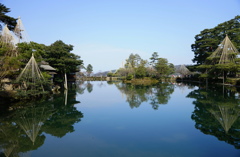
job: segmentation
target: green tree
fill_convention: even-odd
[[[7,15],[6,14],[10,12],[10,9],[6,7],[6,6],[1,3],[0,4],[0,29],[1,31],[3,27],[2,24],[7,24],[9,29],[10,30],[14,30],[14,26],[15,27],[17,23],[17,19],[9,16]]]
[[[70,52],[73,50],[73,46],[72,45],[68,45],[63,42],[60,39],[49,46],[46,47],[46,51],[43,56],[44,60],[46,61],[52,66],[57,69],[57,75],[54,79],[54,81],[59,83],[63,83],[64,78],[64,74],[67,73],[67,74],[74,73],[78,71],[77,67],[83,63],[83,62],[84,61],[80,60],[80,56],[76,55]]]
[[[218,48],[208,57],[206,59],[205,64],[199,66],[199,69],[206,69],[207,74],[208,77],[212,75],[215,77],[218,77],[219,75],[224,76],[224,80],[226,79],[227,75],[227,74],[231,76],[235,76],[237,71],[240,69],[239,60],[239,59],[237,56],[239,53],[237,49],[235,47],[230,40],[227,35],[226,36],[223,41],[219,44]]]
[[[91,64],[88,64],[86,71],[88,75],[89,77],[92,72],[93,72],[93,68]]]
[[[45,55],[45,51],[46,47],[44,44],[39,44],[35,42],[29,42],[31,43],[22,42],[24,43],[19,43],[17,46],[18,56],[19,54],[18,58],[21,62],[21,65],[24,66],[25,66],[29,59],[31,58],[32,54],[34,54],[34,56],[37,62],[39,62],[43,60],[43,59],[42,55],[43,56]]]
[[[175,71],[175,69],[174,64],[170,63],[169,64],[169,74],[173,74]]]
[[[127,69],[128,73],[127,77],[132,79],[134,77],[135,79],[137,68],[139,72],[142,70],[139,70],[143,68],[138,69],[139,67],[140,66],[141,66],[142,61],[141,57],[137,54],[135,54],[131,53],[128,58],[129,59],[126,59],[125,69]]]
[[[2,45],[0,48],[0,79],[2,79],[6,77],[12,78],[13,76],[14,78],[15,73],[19,68],[21,63],[16,56],[10,56],[6,54],[7,52],[12,51],[12,49],[6,45]],[[0,83],[1,85],[1,81]]]
[[[134,72],[133,68],[128,68],[124,67],[126,68],[121,68],[117,70],[117,75],[127,78],[125,77],[129,76],[133,76]]]
[[[4,42],[1,40],[0,43],[0,79],[7,77],[12,77],[13,73],[19,66],[19,62],[16,57],[16,51],[13,47],[12,43],[8,43]],[[1,3],[0,4],[0,30],[2,30],[4,24],[8,26],[9,30],[13,30],[17,23],[15,18],[11,17],[7,15],[6,14],[10,12],[10,11],[11,10]],[[1,81],[0,83],[1,85]],[[13,54],[15,55],[12,55]]]
[[[158,53],[159,52],[153,52],[152,57],[149,59],[151,60],[150,63],[153,67],[154,66],[156,61],[157,61],[159,56]]]
[[[135,72],[136,78],[142,78],[146,76],[146,70],[147,72],[146,67],[147,61],[145,60],[141,60],[140,64],[136,69],[136,74]]]
[[[192,61],[197,64],[200,65],[204,63],[205,63],[207,57],[209,57],[217,48],[220,42],[225,38],[225,37],[227,33],[229,37],[237,49],[240,50],[240,16],[236,16],[235,18],[220,24],[215,27],[211,29],[205,29],[195,36],[195,43],[191,45],[192,50],[194,53],[194,57]]]
[[[141,58],[138,54],[135,54],[131,53],[129,57],[126,61],[126,65],[130,67],[135,68],[139,66],[142,59]]]
[[[168,60],[164,58],[159,58],[155,66],[155,68],[157,72],[158,77],[165,77],[172,73],[173,71],[172,64],[169,65]]]
[[[109,77],[113,77],[114,75],[114,73],[110,72],[108,72],[107,75]]]

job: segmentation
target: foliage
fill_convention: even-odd
[[[133,75],[134,74],[134,70],[131,68],[121,68],[117,70],[117,74],[120,76],[127,77],[129,75]]]
[[[35,42],[30,41],[32,42],[28,43],[24,42],[22,43],[18,43],[17,48],[17,50],[19,54],[19,60],[21,60],[22,64],[23,65],[25,65],[28,61],[30,57],[31,59],[32,54],[34,54],[34,56],[37,62],[39,62],[43,60],[43,56],[45,55],[45,51],[46,47],[44,44],[39,44]]]
[[[153,52],[152,57],[149,59],[151,60],[150,63],[152,66],[155,66],[155,62],[158,61],[159,57],[158,52]]]
[[[112,72],[108,72],[107,75],[109,77],[117,77],[117,74]]]
[[[20,61],[16,58],[18,57],[13,57],[5,56],[4,58],[3,56],[0,62],[0,67],[1,65],[0,72],[0,79],[1,79],[7,76],[10,78],[13,78],[17,76],[15,75],[18,68],[19,70],[20,65]]]
[[[146,75],[146,67],[147,61],[143,60],[141,60],[140,65],[136,68],[135,72],[136,70],[135,74],[136,78],[144,78]]]
[[[133,75],[129,74],[128,74],[126,78],[126,80],[132,80],[134,78]]]
[[[16,51],[16,50],[12,48],[12,46],[7,44],[1,43],[0,44],[0,79],[5,78],[5,77],[12,78],[17,77],[15,76],[16,70],[17,72],[19,68],[21,63],[15,55],[11,55],[17,52]]]
[[[6,14],[10,12],[10,9],[6,7],[6,6],[1,3],[0,4],[0,30],[2,30],[3,26],[2,27],[2,23],[5,24],[9,25],[8,26],[9,30],[13,30],[17,23],[17,21],[16,23],[17,19],[9,16],[7,15]]]
[[[70,74],[74,73],[78,71],[83,62],[80,58],[81,57],[69,52],[73,50],[73,45],[68,45],[59,40],[49,46],[47,46],[33,42],[27,43],[18,43],[17,47],[3,42],[0,43],[0,79],[7,78],[15,79],[19,73],[24,67],[29,60],[33,53],[37,62],[44,61],[48,62],[52,66],[57,69],[57,74],[54,78],[56,83],[63,83],[63,77],[65,73]],[[22,96],[26,97],[30,95],[33,96],[38,96],[42,93],[45,93],[45,91],[41,91],[37,92],[41,86],[48,87],[48,91],[50,86],[48,80],[51,76],[45,73],[44,75],[46,79],[45,80],[37,80],[35,87],[34,86],[34,82],[23,80],[15,84],[23,86],[27,84],[29,85],[22,90],[18,90],[17,97],[21,97]],[[8,28],[13,31],[16,24],[16,19],[6,15],[11,10],[0,3],[0,30],[2,30],[2,24],[8,24]]]
[[[113,77],[114,74],[112,72],[108,72],[110,73],[107,73],[108,78],[109,77]]]
[[[159,58],[155,66],[155,68],[157,72],[158,77],[168,76],[169,74],[173,73],[174,69],[174,68],[171,63],[169,66],[167,59],[163,58]]]
[[[237,55],[238,55],[240,48],[239,44],[240,38],[240,16],[236,16],[234,19],[230,20],[219,25],[212,29],[202,31],[201,34],[196,36],[196,42],[192,46],[193,50],[195,53],[195,57],[192,61],[197,61],[198,66],[199,65],[198,69],[201,71],[209,74],[209,76],[213,76],[216,78],[222,75],[225,81],[228,75],[232,77],[236,76],[236,74],[240,69],[239,59]],[[230,42],[229,36],[232,40]],[[212,47],[215,45],[214,49]],[[208,49],[211,48],[211,52],[210,49]]]
[[[16,50],[13,48],[12,44],[6,43],[1,40],[0,43],[0,79],[7,77],[5,76],[12,77],[12,74],[19,69],[19,65],[20,63],[17,58],[15,54],[16,54]]]
[[[198,64],[199,65],[203,64],[207,58],[208,57],[212,54],[214,50],[216,50],[220,42],[225,38],[225,37],[227,33],[229,37],[238,50],[239,52],[240,48],[240,44],[239,46],[240,40],[240,16],[236,16],[235,18],[220,24],[215,27],[211,29],[205,29],[195,36],[195,43],[191,45],[192,50],[194,53],[194,55],[193,62]]]
[[[126,68],[133,68],[133,69],[137,68],[140,64],[142,59],[141,58],[138,54],[135,54],[131,53],[128,59],[126,59],[125,69]]]
[[[209,76],[209,74],[202,74],[198,77],[203,78],[208,78]]]
[[[48,80],[43,80],[39,79],[34,82],[28,81],[27,81],[23,78],[16,81],[13,83],[21,86],[21,89],[17,89],[16,96],[15,94],[16,99],[30,99],[34,97],[41,97],[42,95],[49,94],[50,88],[50,81]]]
[[[43,71],[42,74],[45,80],[50,80],[52,76],[49,74],[48,73],[48,72]]]
[[[92,72],[93,72],[93,68],[91,64],[88,64],[87,69],[86,67],[86,71],[88,75],[89,77]]]
[[[152,55],[150,63],[146,60],[144,60],[137,54],[130,54],[130,55],[126,61],[124,68],[121,68],[117,70],[117,74],[124,77],[128,80],[135,79],[135,78],[139,79],[143,79],[145,77],[149,77],[156,78],[165,77],[174,72],[174,66],[172,63],[168,63],[167,59],[163,58],[159,58],[157,52],[154,52]]]
[[[141,75],[143,66],[142,64],[144,64],[142,59],[141,58],[138,54],[135,54],[131,53],[126,61],[125,65],[124,65],[126,70],[125,70],[127,75],[134,75],[134,79],[135,78],[137,69],[138,69],[138,75],[139,76],[141,77],[142,73]],[[138,66],[141,66],[139,70],[138,68],[140,67]]]
[[[46,51],[43,55],[44,60],[48,62],[51,66],[57,69],[57,71],[58,75],[54,78],[56,82],[61,83],[63,83],[64,74],[67,73],[67,74],[76,72],[78,66],[82,64],[83,62],[84,61],[80,60],[80,56],[76,55],[70,52],[73,50],[73,46],[71,45],[64,44],[60,39],[49,46],[46,47]]]

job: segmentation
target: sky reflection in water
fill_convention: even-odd
[[[88,157],[92,156],[137,157],[178,156],[185,157],[232,156],[236,156],[240,155],[239,150],[240,133],[239,132],[240,124],[239,113],[240,110],[238,106],[239,101],[234,92],[227,90],[223,93],[224,98],[220,98],[222,91],[216,88],[212,89],[200,88],[196,86],[171,84],[160,84],[152,86],[135,86],[118,83],[96,82],[84,82],[77,85],[77,95],[72,92],[68,92],[68,104],[64,106],[64,95],[54,97],[60,101],[54,101],[50,104],[54,106],[50,109],[48,104],[48,111],[52,114],[43,122],[38,135],[44,137],[43,143],[37,147],[33,151],[29,148],[30,153],[27,154],[33,157],[52,156],[64,157],[69,156],[73,157],[81,156]],[[227,123],[226,118],[223,124],[221,121],[225,117],[231,117],[232,121]],[[229,112],[219,115],[220,111],[219,108]],[[227,126],[228,130],[223,126]]]

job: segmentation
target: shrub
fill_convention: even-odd
[[[125,78],[128,80],[132,80],[133,79],[133,75],[129,75]]]

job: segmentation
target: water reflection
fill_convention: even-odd
[[[76,90],[78,94],[84,94],[84,92],[87,88],[88,93],[91,93],[93,90],[93,84],[89,81],[85,81],[79,80],[76,84]]]
[[[116,87],[121,91],[122,95],[126,97],[126,100],[131,108],[137,108],[144,102],[149,102],[149,103],[155,111],[156,110],[157,110],[160,104],[167,104],[170,98],[170,96],[174,91],[174,86],[173,84],[165,83],[149,85],[137,85],[129,84],[115,83]]]
[[[240,102],[238,93],[234,92],[237,90],[232,89],[215,86],[216,87],[211,87],[207,89],[205,88],[200,88],[189,93],[187,97],[197,99],[193,103],[195,106],[195,108],[191,118],[196,122],[195,127],[200,130],[205,134],[209,134],[214,136],[218,138],[219,140],[224,141],[235,146],[235,148],[240,149],[240,117],[239,119],[240,113]]]
[[[12,156],[17,157],[32,150],[36,150],[43,145],[46,137],[43,133],[58,137],[62,137],[69,133],[74,131],[73,125],[78,122],[83,118],[83,114],[77,110],[74,106],[74,104],[79,103],[75,98],[75,92],[68,91],[67,102],[65,106],[65,99],[64,95],[56,95],[48,101],[44,100],[42,102],[26,103],[19,103],[14,105],[10,107],[5,111],[1,110],[0,125],[0,156],[5,156],[7,157]],[[8,114],[1,114],[5,112]]]
[[[87,83],[87,90],[90,94],[93,90],[93,86],[90,82],[89,80]]]

